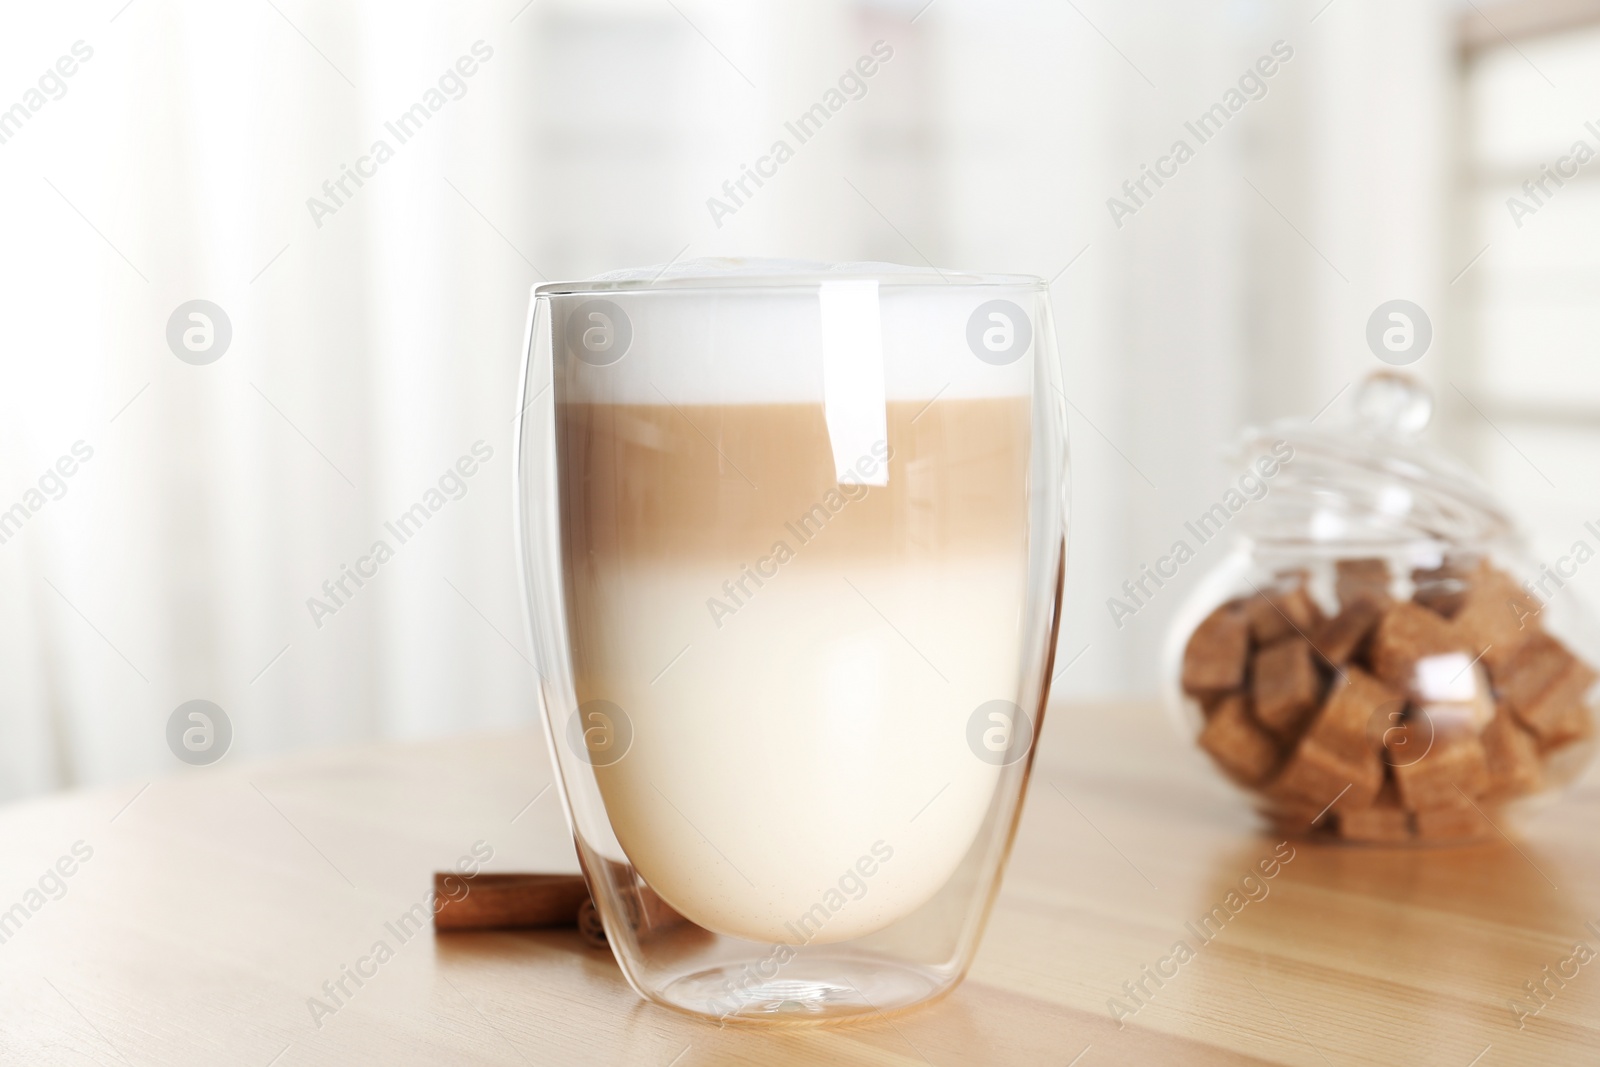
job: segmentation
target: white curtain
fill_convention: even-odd
[[[1368,4],[1304,5],[927,0],[492,0],[446,5],[368,0],[106,0],[86,5],[9,5],[0,16],[0,109],[24,106],[0,147],[0,506],[24,503],[20,531],[0,542],[0,796],[181,771],[164,738],[168,716],[190,698],[214,700],[233,722],[232,760],[304,747],[529,725],[537,715],[512,552],[509,466],[521,329],[531,284],[678,258],[734,254],[885,260],[1058,276],[1053,291],[1073,416],[1075,518],[1061,663],[1088,649],[1057,685],[1078,697],[1153,693],[1161,627],[1183,590],[1121,633],[1103,604],[1225,480],[1216,454],[1242,419],[1308,409],[1349,375],[1350,346],[1323,339],[1368,301],[1367,282],[1434,284],[1423,252],[1367,266],[1355,250],[1384,241],[1339,176],[1353,173],[1414,203],[1430,172],[1394,156],[1403,128],[1365,152],[1361,113],[1339,103],[1347,76],[1366,77],[1364,101],[1384,101],[1439,73],[1390,49],[1375,68],[1360,40],[1389,31]],[[1264,101],[1123,229],[1111,224],[1105,201],[1279,37],[1299,49]],[[721,225],[706,205],[882,40],[894,52],[835,116]],[[228,351],[207,366],[180,361],[166,342],[168,318],[192,299],[220,305],[233,327]],[[385,530],[480,441],[493,457],[402,546]],[[1240,179],[1246,175],[1355,279],[1350,294]],[[326,594],[382,538],[396,551],[364,585]],[[1414,17],[1403,26],[1417,56],[1439,55],[1440,27]],[[45,474],[80,441],[94,453],[57,487]],[[80,40],[93,53],[68,76],[47,77]],[[1421,250],[1437,233],[1411,225],[1403,247]],[[1438,118],[1410,108],[1404,119],[1420,129]]]
[[[0,150],[0,181],[5,185],[3,366],[4,506],[81,439],[94,454],[0,551],[0,795],[182,769],[166,748],[165,720],[182,701],[204,697],[223,707],[234,727],[233,758],[301,746],[509,726],[530,721],[533,708],[509,530],[510,437],[522,311],[537,274],[506,242],[532,249],[527,89],[535,59],[534,17],[495,7],[134,2],[85,13],[37,6],[5,13],[3,70],[42,73],[81,39],[93,54]],[[167,317],[194,298],[219,304],[233,327],[229,349],[209,366],[181,362],[166,343]],[[421,499],[480,440],[481,468],[403,547],[382,527]],[[396,547],[394,558],[320,621],[306,607],[382,538]],[[306,206],[383,138],[395,151],[359,188],[346,178],[342,205],[317,219]],[[445,102],[404,145],[386,127],[432,90]]]

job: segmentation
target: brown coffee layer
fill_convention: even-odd
[[[891,402],[887,408],[888,444],[864,462],[889,465],[887,486],[840,485],[821,404],[686,405],[558,404],[557,409],[558,460],[562,471],[562,522],[564,549],[570,565],[659,562],[687,558],[743,562],[768,553],[778,541],[811,553],[922,558],[1018,549],[1026,540],[1030,415],[1027,397]]]

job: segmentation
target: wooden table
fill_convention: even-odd
[[[429,887],[431,875],[483,840],[495,850],[488,870],[576,869],[540,739],[535,733],[323,753],[252,765],[224,763],[159,781],[36,800],[0,809],[0,917],[17,902],[41,904],[0,946],[0,1064],[240,1064],[248,1067],[367,1064],[865,1065],[1283,1063],[1316,1067],[1600,1063],[1600,958],[1582,967],[1522,1029],[1508,1004],[1583,941],[1600,948],[1600,789],[1588,783],[1539,817],[1519,839],[1471,849],[1400,851],[1295,845],[1295,859],[1190,960],[1119,1027],[1107,1003],[1169,952],[1240,880],[1278,845],[1150,707],[1059,706],[1052,712],[1006,885],[970,979],[948,1000],[889,1022],[782,1032],[713,1027],[638,1001],[605,953],[585,947],[574,931],[413,936],[334,1014],[314,1023],[307,1000],[355,963]],[[25,896],[81,840],[71,875]]]

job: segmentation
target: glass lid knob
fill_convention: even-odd
[[[1400,438],[1410,438],[1419,434],[1430,422],[1434,407],[1433,397],[1425,385],[1411,376],[1395,371],[1384,370],[1372,373],[1359,385],[1355,400],[1355,413],[1360,424],[1377,433]]]

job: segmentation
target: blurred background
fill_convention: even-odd
[[[512,551],[510,458],[521,340],[530,285],[709,254],[885,261],[1040,274],[1051,284],[1073,420],[1073,531],[1059,684],[1071,698],[1153,696],[1165,622],[1220,546],[1119,630],[1105,603],[1233,480],[1222,451],[1244,425],[1321,410],[1379,364],[1364,340],[1368,316],[1392,298],[1420,304],[1435,332],[1418,371],[1439,398],[1435,431],[1519,509],[1547,560],[1584,535],[1600,473],[1599,165],[1559,164],[1581,142],[1600,150],[1600,4],[1585,2],[1038,0],[475,0],[450,6],[351,0],[112,0],[0,8],[0,798],[178,771],[164,732],[176,706],[211,699],[230,716],[236,760],[307,747],[531,726],[538,715]],[[476,443],[493,453],[464,491],[331,616],[306,606]],[[730,215],[708,205],[879,42],[892,54],[772,179]],[[194,299],[222,309],[208,364],[176,358],[168,322]],[[1267,55],[1277,60],[1202,144],[1188,129]],[[1160,186],[1125,192],[1181,138],[1196,149]]]

